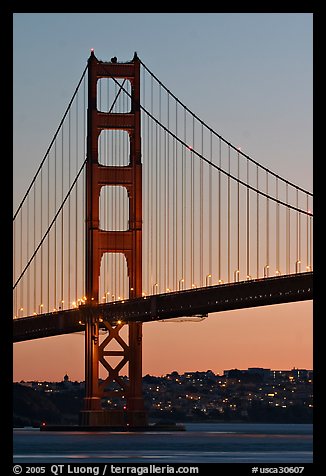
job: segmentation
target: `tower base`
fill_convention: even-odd
[[[84,427],[85,426],[90,426],[92,427],[101,426],[120,427],[126,425],[126,418],[122,410],[113,410],[109,411],[101,410],[84,410],[80,412],[79,419],[79,425]]]
[[[83,427],[102,427],[119,428],[123,427],[130,428],[142,428],[148,426],[147,412],[143,411],[136,411],[128,412],[121,410],[81,410],[79,417],[79,425]]]
[[[116,426],[97,425],[93,426],[87,425],[48,425],[44,423],[40,426],[40,431],[47,431],[74,432],[72,431],[81,432],[79,431],[88,432],[129,432],[156,432],[161,431],[165,432],[178,431],[186,431],[185,425],[180,423],[176,424],[170,423],[172,424],[151,424],[141,427],[142,426],[132,427],[125,425],[120,427]]]

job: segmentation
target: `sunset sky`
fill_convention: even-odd
[[[61,13],[14,13],[13,57],[14,61],[14,156],[13,160],[14,182],[13,207],[15,211],[39,165],[65,110],[93,48],[98,59],[105,61],[116,55],[120,61],[129,61],[136,50],[141,59],[166,86],[185,104],[215,130],[233,143],[241,144],[241,149],[260,163],[307,190],[312,191],[312,14],[204,13],[93,13]],[[150,323],[143,326],[143,374],[162,375],[176,370],[180,372],[210,369],[218,373],[231,368],[265,367],[275,369],[312,368],[312,301],[211,314],[200,323]],[[66,372],[74,380],[84,380],[84,342],[82,333],[14,344],[14,380],[61,380]]]

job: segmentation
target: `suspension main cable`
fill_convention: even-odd
[[[303,210],[296,207],[292,205],[286,203],[272,196],[267,195],[262,191],[257,189],[251,185],[247,184],[240,179],[227,172],[209,160],[201,154],[194,149],[193,144],[191,147],[178,137],[171,131],[167,127],[162,124],[148,111],[140,104],[140,109],[144,111],[152,120],[160,125],[168,134],[176,139],[180,143],[184,146],[191,150],[192,154],[193,153],[210,165],[216,169],[221,171],[224,175],[229,176],[233,180],[241,185],[248,188],[253,191],[258,193],[268,199],[301,213],[307,215],[313,216],[312,212]],[[301,191],[309,195],[309,196],[313,196],[313,194],[286,180],[274,173],[268,169],[262,166],[258,163],[254,162],[257,166],[263,168],[267,174],[273,175],[296,189],[296,190]],[[230,147],[234,149],[240,153],[239,149],[234,147],[234,146],[226,141],[221,137],[221,140],[225,141],[228,145],[230,149]],[[246,155],[241,152],[241,156],[242,155],[252,161],[253,159]],[[198,118],[193,115],[193,119]],[[125,89],[124,91],[131,96]],[[116,79],[112,77],[113,81]],[[213,134],[215,132],[212,130]]]
[[[52,139],[48,148],[32,180],[23,198],[14,215],[13,219],[14,221],[21,208],[34,183],[52,147],[52,146],[56,139],[58,135],[64,121],[69,111],[73,101],[83,80],[89,65],[86,65],[81,77],[71,99],[64,114],[54,135],[53,139]]]
[[[238,148],[228,141],[215,131],[211,128],[202,120],[195,114],[191,111],[155,76],[139,58],[141,64],[148,72],[167,92],[170,95],[183,107],[197,120],[203,125],[211,132],[215,135],[234,150],[237,152]],[[298,188],[298,190],[311,196],[314,194],[294,184],[275,173],[266,167],[262,165],[246,154],[241,151],[240,154],[251,162],[270,174],[271,175],[296,188]]]
[[[86,163],[86,159],[85,159],[76,177],[66,195],[61,205],[57,211],[51,223],[42,238],[31,257],[22,271],[19,277],[15,283],[13,287],[14,290],[23,276],[25,272],[36,255],[41,246],[49,233],[58,216],[62,210],[64,205],[66,202],[84,167]]]

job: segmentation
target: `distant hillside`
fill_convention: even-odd
[[[46,395],[31,388],[14,382],[13,387],[13,426],[39,426],[43,420],[51,424],[56,424],[77,423],[78,415],[80,409],[81,403],[75,401],[72,409],[72,398],[71,394],[66,395]]]
[[[160,377],[156,377],[148,375],[143,377],[143,389],[145,408],[151,421],[169,420],[177,422],[226,422],[236,421],[268,423],[311,423],[313,415],[313,381],[311,371],[303,369],[299,370],[272,372],[268,369],[262,369],[263,373],[259,374],[231,368],[224,376],[215,375],[212,371],[202,372],[187,372],[181,375],[176,372]],[[85,382],[72,382],[66,374],[62,382],[40,382],[14,383],[13,391],[14,426],[38,426],[44,421],[50,424],[78,424],[79,414],[82,409],[85,390]],[[122,402],[117,398],[111,397],[102,401],[104,410],[119,407]]]

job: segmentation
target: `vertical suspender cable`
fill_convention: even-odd
[[[309,270],[312,271],[313,261],[313,248],[312,250],[313,242],[313,238],[312,234],[313,232],[312,219],[312,215],[310,215],[309,218],[309,230],[310,242],[309,259]]]
[[[182,173],[181,196],[181,239],[182,243],[181,254],[181,271],[182,275],[181,279],[184,280],[184,266],[185,262],[184,235],[184,221],[185,209],[184,211],[185,203],[185,172],[184,168],[185,160],[184,156],[185,152],[184,147],[182,147],[182,154],[181,158],[182,164]],[[186,142],[185,127],[185,118],[186,112],[184,108],[184,121],[183,125],[184,137],[183,139],[185,143]]]
[[[194,197],[195,193],[194,186],[194,157],[193,150],[195,146],[195,127],[194,118],[193,116],[192,136],[192,140],[191,161],[191,286],[193,287],[195,283],[194,282],[194,246]]]
[[[120,186],[118,188],[119,203],[119,207],[120,211],[118,216],[119,218],[119,230],[122,230],[124,225],[125,212],[124,209],[125,204],[124,193],[124,188]],[[119,295],[123,301],[125,295],[125,288],[124,283],[125,279],[124,270],[124,254],[119,253],[120,281],[119,282]],[[123,154],[124,150],[123,134],[120,134],[119,131],[116,131],[116,135],[118,136],[119,152],[119,166],[121,167],[124,163],[124,158]],[[118,111],[121,112],[125,111],[124,107],[125,101],[125,94],[119,96],[119,102]],[[122,239],[122,247],[124,250],[124,236]],[[116,93],[119,94],[119,92]]]
[[[203,255],[203,162],[204,161],[200,160],[200,256],[200,263],[199,261],[200,267],[200,286],[203,287],[203,260],[204,262]],[[201,127],[201,152],[202,156],[204,156],[203,149],[204,146],[203,141],[203,124]]]
[[[186,164],[186,154],[187,152],[185,148],[183,147],[182,177],[182,277],[183,289],[184,287],[184,283],[186,279],[186,208],[185,210],[186,204],[186,196],[187,198],[186,189],[186,169],[187,171]],[[184,107],[184,142],[187,143],[186,132],[186,110]]]
[[[296,273],[299,272],[300,268],[300,244],[301,246],[300,239],[300,213],[301,212],[297,211],[296,218],[296,236],[296,256]],[[299,192],[297,187],[296,189],[296,206],[298,209],[299,201]]]
[[[155,294],[157,291],[157,287],[159,283],[158,275],[159,277],[158,258],[159,249],[158,244],[158,223],[159,213],[158,200],[159,196],[158,189],[159,178],[158,173],[158,126],[155,122],[155,236],[156,240],[155,255]]]
[[[110,253],[108,257],[108,266],[110,270],[110,282],[111,298],[114,302],[116,292],[115,285],[116,259],[114,253]],[[110,186],[107,190],[108,201],[108,205],[110,209],[108,213],[109,213],[109,219],[108,221],[109,229],[113,231],[114,229],[115,216],[114,213],[115,208],[114,199],[115,196],[114,191],[114,187]],[[112,164],[116,163],[115,150],[115,143],[112,130],[109,130],[110,144],[110,153]],[[114,91],[111,91],[111,95],[114,96]],[[114,110],[114,104],[113,107],[111,105],[112,110]]]
[[[230,241],[231,237],[230,230],[230,204],[231,206],[230,197],[230,170],[231,166],[230,153],[230,147],[228,144],[228,169],[227,190],[227,240],[227,252],[228,272],[228,282],[230,282],[230,251],[231,245]]]
[[[309,260],[309,215],[306,215],[306,271],[310,271]],[[306,195],[306,208],[308,212],[309,210],[309,197],[307,193]]]
[[[112,255],[107,253],[104,260],[104,282],[105,302],[108,302],[110,293],[112,290],[110,284],[110,275],[111,273],[110,262]],[[113,187],[105,187],[104,198],[104,209],[105,223],[104,225],[106,230],[110,230],[109,210],[110,204],[110,194]],[[104,152],[105,161],[105,165],[109,166],[114,164],[110,161],[110,154],[111,153],[110,148],[112,140],[112,131],[108,130],[105,133],[105,141],[104,146],[105,154]],[[107,111],[110,112],[110,81],[107,81]]]
[[[41,182],[40,191],[40,239],[42,238],[43,232],[43,167],[40,171],[40,184]],[[43,303],[43,244],[41,247],[41,259],[40,280],[40,310],[39,308],[40,313],[42,313]]]
[[[114,186],[112,191],[114,199],[114,230],[118,230],[120,227],[120,191],[118,187]],[[114,259],[116,271],[115,272],[115,300],[118,300],[120,297],[120,256],[118,253],[114,253]],[[113,131],[115,152],[115,164],[120,165],[120,145],[119,138],[116,132],[117,131]],[[114,88],[114,94],[116,99],[114,104],[115,112],[118,113],[119,111],[120,100],[119,97],[117,99],[118,86],[115,81]]]
[[[301,212],[298,212],[298,243],[299,251],[298,255],[299,273],[301,270]]]
[[[222,198],[221,189],[221,170],[222,158],[221,139],[219,139],[219,166],[220,168],[218,172],[218,282],[221,283],[221,202]],[[211,134],[211,151],[212,149],[212,132]],[[212,176],[212,174],[212,168],[210,165],[210,172]],[[212,195],[211,193],[210,202],[212,201]],[[212,233],[212,224],[211,226],[211,235]],[[212,216],[211,215],[210,220],[212,220]],[[211,203],[211,207],[212,209],[212,205]],[[211,272],[208,274],[212,274]]]
[[[103,210],[105,206],[106,200],[107,187],[100,187],[100,198],[99,221],[99,227],[105,229],[105,214]],[[100,285],[99,289],[98,298],[99,302],[102,302],[102,296],[101,291],[105,292],[106,282],[106,276],[105,269],[103,269],[106,260],[104,254],[104,258],[100,264]],[[98,161],[102,164],[106,165],[106,161],[104,151],[102,130],[98,137]],[[102,91],[103,81],[101,78],[97,83],[97,107],[99,111],[106,111],[105,106],[103,109],[102,98]]]
[[[299,257],[299,234],[298,230],[299,226],[299,217],[298,219],[299,214],[297,211],[296,216],[296,259],[295,272],[297,272]],[[298,189],[296,189],[296,206],[298,209]]]
[[[70,258],[71,236],[71,198],[69,193],[68,202],[68,278],[68,301],[67,306],[69,309],[71,304],[70,291],[70,281],[71,283],[70,274],[71,274],[70,269]],[[71,111],[69,108],[68,121],[68,187],[70,187],[71,175]]]
[[[16,275],[16,256],[15,258],[16,252],[16,227],[15,220],[13,220],[13,276],[15,281]],[[18,316],[17,311],[17,304],[16,293],[16,289],[14,289],[13,292],[13,314],[15,319]]]
[[[162,286],[161,271],[161,228],[162,206],[162,190],[161,183],[162,179],[161,168],[161,132],[159,128],[158,143],[158,174],[157,172],[158,178],[158,192],[159,204],[157,207],[156,213],[157,213],[159,218],[158,225],[158,260],[159,280],[158,282],[161,289]],[[159,121],[161,124],[161,85],[159,85]]]
[[[259,261],[260,243],[259,222],[259,192],[258,194],[259,186],[259,168],[257,164],[256,171],[256,187],[257,191],[256,196],[257,203],[256,204],[256,253],[256,274],[257,280],[259,277],[259,268],[260,264]]]
[[[147,140],[143,142],[143,159],[145,166],[143,170],[145,188],[144,186],[145,197],[145,201],[143,202],[144,212],[144,232],[143,239],[145,244],[144,248],[147,254],[149,237],[148,230],[148,209],[149,193],[148,164],[149,160],[148,147],[148,133],[146,132],[148,129],[149,117],[144,114],[144,120],[142,120],[142,125],[144,133],[144,140],[146,137]],[[142,291],[148,288],[149,265],[149,261],[148,257],[143,254],[143,258],[146,262],[146,266],[144,266],[143,281]],[[143,69],[143,104],[147,111],[146,96],[145,91],[147,90],[145,85],[146,81],[145,69]]]
[[[78,202],[78,180],[75,186],[75,203],[76,201],[75,210],[75,238],[76,242],[75,245],[75,291],[74,298],[76,306],[78,301],[78,273],[79,269],[78,264],[78,220],[79,213]],[[76,165],[75,172],[77,176],[78,170],[78,150],[79,152],[78,143],[79,138],[78,131],[78,93],[76,99]]]
[[[193,242],[193,173],[194,175],[193,166],[193,155],[192,148],[193,150],[193,145],[191,146],[190,155],[191,166],[190,173],[190,274],[191,288],[193,285],[193,273],[194,263]],[[193,137],[192,139],[192,145],[193,143]]]
[[[36,248],[36,183],[34,184],[33,203],[33,250],[37,249]],[[36,290],[37,286],[36,284],[37,264],[37,258],[36,256],[34,261],[33,259],[34,267],[34,287],[33,285],[34,290],[33,295],[33,301],[34,313],[38,312],[37,311],[36,302]]]
[[[119,185],[118,192],[120,206],[119,219],[119,230],[122,230],[124,226],[124,217],[125,219],[124,210],[125,201],[124,196],[124,188]],[[125,297],[125,288],[124,283],[125,279],[124,270],[124,262],[123,255],[119,253],[120,276],[119,295],[123,300]],[[117,132],[119,143],[119,166],[124,166],[124,139],[123,135],[118,130]],[[124,113],[125,99],[125,94],[119,96],[119,111]],[[123,251],[125,246],[124,239],[124,235],[122,239],[123,245]]]
[[[17,221],[13,220],[13,241],[14,245],[13,260],[13,275],[15,276],[17,275],[16,268],[16,222]],[[18,317],[17,306],[17,291],[15,288],[14,290],[13,299],[14,297],[13,309],[15,317]]]
[[[112,263],[111,268],[112,278],[113,296],[115,302],[118,296],[117,285],[117,254],[113,252],[111,255]],[[111,211],[111,225],[113,232],[116,226],[117,220],[117,215],[116,211],[117,207],[116,198],[116,189],[113,185],[110,189]],[[116,141],[114,137],[114,133],[112,133],[112,152],[113,150],[112,156],[115,164],[117,162],[117,154],[116,156],[117,149],[117,145]]]
[[[111,269],[110,278],[111,276],[111,285],[112,289],[111,296],[113,301],[115,300],[116,292],[115,284],[116,282],[116,256],[113,252],[109,256],[110,260],[110,264],[109,268]],[[115,206],[114,199],[115,195],[113,186],[109,187],[109,192],[111,208],[110,220],[111,220],[110,227],[111,225],[111,230],[114,230],[115,218]],[[114,163],[116,163],[115,150],[115,142],[113,138],[113,133],[114,132],[110,131],[111,143],[111,156]]]
[[[121,201],[119,188],[115,185],[113,192],[114,192],[115,210],[115,219],[114,221],[115,225],[114,230],[120,229],[120,201]],[[116,300],[120,299],[121,286],[120,288],[121,279],[120,256],[117,252],[114,256],[115,257],[116,275]],[[116,132],[114,133],[115,139],[115,163],[120,165],[120,141],[118,136]],[[118,100],[115,103],[115,109],[118,114],[120,105],[120,99],[118,96]],[[115,98],[117,98],[118,90],[118,85],[115,81]]]
[[[163,292],[166,292],[167,284],[167,268],[168,254],[167,250],[168,244],[168,235],[167,231],[168,223],[168,217],[167,194],[168,175],[167,171],[168,169],[167,154],[167,140],[166,131],[164,130],[163,150],[164,164],[164,207],[165,211],[164,216],[164,244],[163,248],[164,252],[163,258],[164,262],[164,275]]]
[[[290,275],[290,255],[291,251],[290,244],[290,209],[288,206],[286,209],[286,273]],[[288,204],[288,184],[286,184],[286,204]]]
[[[250,199],[249,189],[247,186],[246,209],[246,229],[247,233],[246,236],[247,247],[246,254],[247,261],[246,266],[246,276],[248,280],[250,277],[250,201],[249,203]],[[246,162],[247,170],[247,185],[249,185],[249,163],[248,158]]]
[[[53,265],[54,279],[53,283],[54,305],[54,310],[56,310],[57,306],[57,232],[56,228],[57,224],[57,219],[54,224],[54,250]],[[54,146],[54,213],[56,213],[57,197],[56,198],[57,192],[57,158],[56,141],[55,139]]]
[[[171,286],[168,286],[172,289],[170,290],[175,290],[174,286],[175,270],[175,209],[176,205],[175,196],[175,139],[173,136],[172,141],[172,181],[171,179],[172,187],[172,227],[171,235],[172,249],[172,277]]]
[[[172,255],[172,259],[171,274],[172,276],[169,288],[174,291],[175,266],[175,205],[176,207],[175,198],[175,139],[173,136],[171,139],[172,154],[171,173],[172,177],[171,178],[172,191],[171,196],[171,203],[172,201],[171,208],[172,212],[171,223],[171,237]],[[173,126],[173,112],[171,109],[171,129]],[[172,105],[171,108],[172,110]]]
[[[118,197],[118,214],[117,218],[118,224],[118,229],[121,230],[121,226],[123,210],[122,202],[123,198],[123,194],[121,192],[121,187],[116,187],[116,197]],[[121,255],[119,252],[117,256],[118,260],[118,297],[122,297],[123,289],[123,284],[122,286],[123,278],[123,269],[121,261]],[[118,151],[118,165],[121,166],[122,159],[121,154],[122,150],[121,144],[121,135],[116,131]],[[117,112],[121,112],[121,104],[123,99],[119,94],[117,105]],[[118,94],[118,84],[116,83],[116,98]]]
[[[145,135],[146,139],[146,166],[144,169],[144,173],[146,173],[146,201],[145,199],[146,207],[146,218],[144,222],[146,233],[146,253],[148,253],[149,247],[149,116],[145,115],[145,117],[147,120],[146,127],[146,131],[147,131]],[[150,268],[149,257],[147,254],[146,259],[146,284],[144,285],[144,289],[149,290],[149,270]],[[147,108],[145,93],[146,88],[144,86],[144,102]],[[145,123],[144,126],[145,129]]]
[[[169,136],[167,136],[167,159],[166,157],[167,167],[166,179],[167,187],[167,196],[166,194],[167,202],[166,210],[167,222],[167,288],[169,288],[169,272],[170,268],[169,264],[170,260],[169,246],[170,240],[170,205],[169,201],[170,197],[170,186],[169,188],[170,181],[169,158]],[[167,129],[170,130],[169,121],[169,94],[167,97]]]
[[[150,227],[150,163],[151,159],[150,152],[150,119],[147,115],[147,165],[146,169],[147,175],[147,223],[146,221],[147,229],[147,251],[148,255],[147,262],[147,290],[150,295],[150,271],[151,267],[150,258],[150,231],[149,233]]]
[[[110,272],[112,292],[111,293],[112,300],[115,301],[116,293],[116,256],[113,252],[110,255],[110,266],[111,272]],[[109,194],[110,198],[109,199],[111,211],[110,218],[110,228],[113,232],[115,223],[115,204],[114,199],[115,197],[114,188],[113,186],[109,188]],[[116,163],[116,143],[114,139],[113,133],[114,132],[110,131],[111,145],[111,155],[113,163]],[[111,94],[114,95],[114,90]],[[114,108],[113,111],[114,113]]]
[[[29,196],[28,194],[26,201],[27,201],[26,206],[27,204],[27,221],[26,242],[26,253],[27,259],[28,261],[29,251],[29,236],[30,232],[29,223]],[[30,315],[30,267],[28,267],[27,272],[27,295],[26,314],[27,316]]]
[[[266,201],[266,269],[265,276],[263,277],[268,277],[269,275],[269,207],[268,188],[268,171],[266,171],[266,196],[267,194]]]
[[[50,234],[47,239],[47,311],[50,312]],[[50,221],[50,160],[48,159],[47,181],[47,229],[49,229]]]
[[[153,121],[151,121],[150,136],[150,153],[149,155],[150,159],[149,163],[151,172],[150,183],[150,207],[151,213],[149,217],[150,227],[150,248],[149,246],[150,252],[149,254],[150,258],[150,272],[151,276],[149,293],[152,294],[153,274],[153,268],[154,264],[153,255],[153,215],[154,211],[153,198],[153,187],[154,173],[153,168],[154,170],[153,157]],[[153,116],[153,78],[151,78],[151,88],[150,107],[151,113]]]
[[[174,201],[173,208],[175,211],[175,234],[174,232],[175,240],[175,265],[174,284],[173,286],[174,290],[177,290],[178,276],[178,162],[177,155],[178,145],[178,141],[174,139],[175,146],[174,155],[174,177],[175,181],[174,190]],[[175,123],[176,121],[175,130],[175,134],[178,138],[178,101],[175,102],[176,107],[175,112]]]
[[[213,167],[209,166],[209,217],[209,264],[208,271],[211,276],[212,276],[212,168]],[[212,162],[213,158],[212,147],[212,134],[210,131],[210,161]],[[219,268],[219,273],[220,273],[220,266]],[[220,274],[219,274],[219,278],[220,278]],[[220,236],[219,239],[220,241]]]
[[[121,221],[121,230],[125,230],[126,214],[126,198],[125,194],[126,190],[124,187],[120,187],[121,205],[122,212]],[[121,275],[122,281],[122,285],[121,296],[123,300],[127,297],[126,294],[125,278],[126,278],[125,270],[126,270],[125,264],[124,253],[121,255],[122,267],[122,277]],[[121,149],[121,166],[125,166],[125,136],[123,132],[118,132],[120,137]],[[121,96],[122,108],[122,113],[129,109],[127,109],[127,103],[128,97],[124,92]],[[125,251],[125,235],[123,235],[123,251]]]
[[[212,204],[213,200],[212,189],[212,168],[209,164],[208,175],[208,241],[208,274],[213,275],[212,266],[212,222],[213,218],[212,211]],[[209,137],[209,153],[210,161],[213,162],[213,149],[212,132],[210,132]],[[219,245],[220,247],[220,242]]]
[[[240,269],[240,185],[238,180],[237,185],[237,264],[236,277],[236,281],[240,280],[239,279]],[[237,153],[237,178],[240,179],[240,161],[239,150]]]
[[[123,229],[125,229],[128,215],[128,195],[129,194],[125,195],[126,190],[127,189],[123,188],[123,194],[122,198],[123,202],[123,219],[122,223]],[[127,270],[127,266],[125,266],[123,276],[123,286],[122,295],[123,299],[128,298],[129,296],[129,291],[128,280],[126,274]],[[121,133],[122,147],[122,165],[125,166],[126,162],[127,151],[128,149],[126,141],[126,134]],[[130,97],[125,94],[123,96],[123,112],[128,111],[128,98]],[[125,240],[124,242],[124,250],[125,248]],[[126,265],[124,258],[123,261]]]
[[[276,250],[276,274],[280,274],[279,254],[279,222],[280,218],[279,213],[279,203],[276,203]],[[278,179],[276,176],[276,199],[278,200],[279,193],[278,188]]]
[[[20,215],[20,261],[20,275],[23,269],[23,210],[21,210]],[[19,297],[19,308],[21,309],[23,306],[23,288],[24,290],[23,284],[23,282],[19,288],[20,290]]]
[[[173,189],[172,192],[172,242],[173,246],[172,261],[172,290],[175,290],[176,272],[177,265],[176,264],[176,246],[177,240],[176,242],[177,229],[176,225],[177,221],[176,214],[177,207],[176,190],[176,141],[173,136],[172,143],[172,185]],[[176,117],[177,113],[175,110],[175,136],[177,128],[177,124]],[[175,102],[176,106],[177,108],[177,102]]]
[[[112,204],[112,208],[113,212],[112,217],[112,228],[114,231],[117,227],[117,188],[113,186],[111,190]],[[113,263],[114,285],[114,300],[116,301],[118,297],[119,293],[118,288],[118,255],[115,253],[112,254]],[[114,130],[112,133],[114,163],[118,164],[118,147],[117,140]],[[114,91],[113,95],[116,97],[117,88],[117,84],[115,82],[114,87]],[[117,104],[115,101],[113,112],[117,112]]]
[[[142,88],[142,96],[141,100],[144,108],[146,108],[145,95],[145,68],[142,68],[142,82],[141,80]],[[142,274],[142,290],[145,289],[146,285],[145,276],[146,278],[146,270],[144,265],[143,268],[144,272]],[[142,115],[141,123],[142,131],[142,135],[144,138],[145,134],[145,117],[146,116]],[[146,249],[147,245],[146,246],[147,241],[146,228],[144,228],[143,237],[143,243],[145,244],[144,249]],[[144,199],[143,203],[146,203],[147,195],[146,191],[146,187],[144,185]],[[145,145],[143,142],[143,162],[146,155],[146,152]],[[146,172],[143,168],[143,184],[145,185],[146,181],[145,174]],[[145,209],[143,212],[143,216],[145,216],[145,221],[146,219]],[[143,263],[144,261],[144,253],[143,255]],[[130,211],[129,209],[129,213],[130,215]]]
[[[61,299],[60,308],[63,309],[64,307],[64,209],[62,209],[61,224]],[[61,203],[63,202],[64,196],[64,136],[63,129],[62,127],[61,144]]]
[[[83,105],[82,109],[83,113],[83,159],[84,161],[86,158],[86,81],[84,81],[83,86]],[[81,294],[84,298],[85,290],[85,248],[83,245],[82,252],[82,290]],[[86,211],[85,210],[85,192],[86,178],[84,172],[82,183],[82,212],[83,220],[85,220]],[[85,226],[82,226],[82,237],[81,242],[84,246],[85,240]]]

